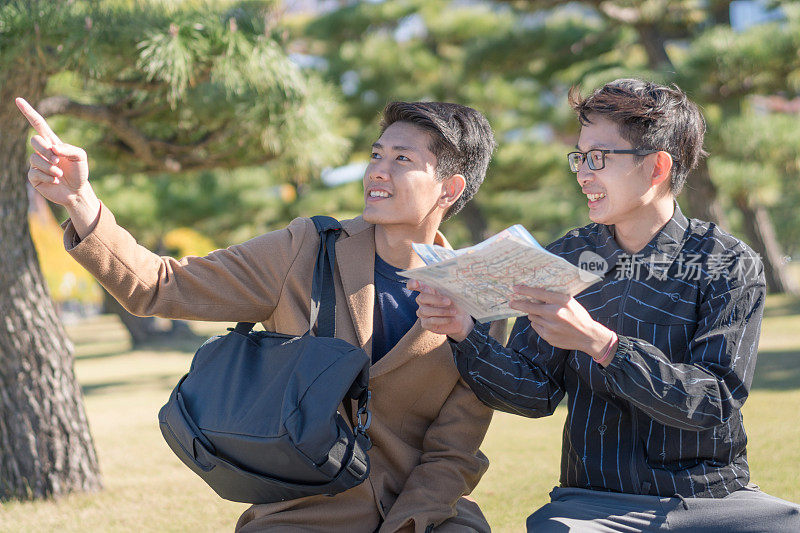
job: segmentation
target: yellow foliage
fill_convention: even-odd
[[[187,227],[181,227],[168,231],[163,238],[163,246],[171,254],[177,257],[183,257],[188,255],[201,256],[206,255],[217,248],[212,240],[196,231]]]
[[[283,184],[279,186],[279,195],[281,199],[285,203],[289,203],[294,202],[297,198],[297,191],[295,187],[289,184]]]
[[[32,239],[38,255],[40,267],[54,301],[58,303],[69,301],[77,301],[98,304],[102,301],[102,291],[92,276],[77,263],[65,250],[63,244],[63,231],[52,215],[48,216],[40,211],[29,214],[29,222]]]

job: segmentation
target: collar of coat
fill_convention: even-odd
[[[374,277],[375,239],[375,225],[365,221],[359,216],[353,219],[340,221],[344,232],[336,242],[336,261],[341,278],[348,306],[360,345],[371,355],[371,341],[373,330],[373,315],[375,298]],[[372,377],[388,372],[413,358],[430,352],[444,343],[447,337],[422,329],[418,319],[409,331],[394,347],[369,370]],[[451,249],[451,246],[441,232],[437,231],[434,243]]]

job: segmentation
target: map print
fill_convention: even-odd
[[[520,225],[515,225],[472,247],[454,251],[433,245],[414,244],[414,250],[425,262],[426,266],[401,272],[403,276],[421,281],[451,299],[463,310],[481,322],[522,315],[508,306],[508,299],[514,285],[525,285],[575,295],[602,278],[578,267],[547,251]]]

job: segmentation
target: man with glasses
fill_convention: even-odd
[[[449,335],[460,374],[483,402],[494,408],[531,417],[549,416],[566,394],[568,412],[563,437],[560,486],[551,492],[551,501],[527,518],[528,531],[800,531],[800,507],[761,492],[750,480],[741,410],[752,382],[765,295],[762,261],[747,245],[710,223],[684,217],[675,200],[689,173],[701,158],[705,124],[697,107],[677,88],[624,78],[607,84],[584,99],[573,89],[569,98],[582,126],[576,150],[568,155],[568,163],[588,201],[590,225],[572,231],[547,248],[575,264],[602,264],[604,280],[573,297],[530,287],[516,287],[511,306],[522,312],[505,348],[445,298],[413,281],[411,286],[423,290],[418,299],[423,328]]]

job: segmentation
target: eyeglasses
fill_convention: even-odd
[[[606,149],[593,149],[586,152],[574,151],[567,154],[570,170],[574,173],[578,172],[584,161],[587,161],[589,170],[600,170],[604,168],[605,164],[605,155],[610,153],[613,154],[629,154],[641,156],[647,155],[658,152],[658,150],[638,149],[626,149],[622,150]]]

